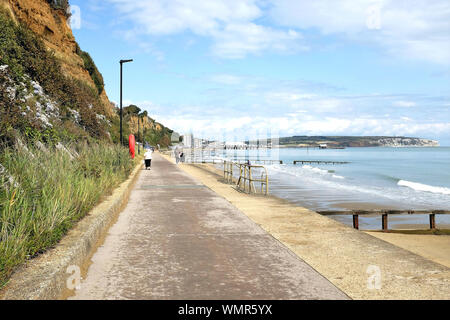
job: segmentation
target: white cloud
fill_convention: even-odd
[[[213,41],[212,53],[223,58],[242,58],[249,54],[257,54],[266,50],[278,52],[290,52],[308,49],[303,45],[299,45],[298,40],[302,38],[299,33],[293,30],[276,29],[255,23],[257,19],[263,17],[264,13],[260,8],[257,0],[213,0],[203,1],[181,0],[107,0],[113,3],[122,16],[132,21],[136,28],[129,32],[134,35],[138,33],[142,33],[157,36],[171,35],[188,31],[196,35],[210,37]]]
[[[301,82],[253,77],[244,74],[222,73],[206,74],[195,79],[201,83],[216,83],[220,85],[212,85],[212,91],[203,91],[204,87],[200,86],[201,91],[193,93],[202,95],[202,102],[180,102],[180,99],[175,99],[168,105],[161,106],[150,102],[136,104],[149,112],[154,118],[180,133],[192,131],[197,134],[216,135],[234,133],[241,136],[251,132],[266,132],[268,128],[285,136],[302,134],[319,135],[408,135],[432,138],[446,137],[450,140],[450,114],[442,111],[442,105],[449,101],[448,96],[442,95],[398,94],[372,94],[358,95],[344,94],[339,91],[326,92],[321,88]],[[247,84],[252,86],[247,89]]]
[[[270,105],[275,105],[283,107],[286,110],[294,110],[298,112],[297,110],[310,110],[315,112],[344,111],[345,104],[343,99],[323,96],[308,92],[290,91],[284,91],[280,92],[276,91],[277,92],[269,92],[265,95],[267,103]]]
[[[432,138],[450,138],[450,119],[446,118],[439,120],[431,121],[412,115],[396,115],[383,113],[378,116],[349,112],[341,114],[340,109],[335,113],[317,113],[314,106],[308,110],[297,109],[292,112],[287,110],[272,113],[266,112],[271,108],[266,106],[260,111],[250,115],[244,115],[232,109],[200,106],[187,106],[174,108],[158,106],[150,102],[145,102],[136,104],[148,111],[153,118],[180,133],[192,132],[197,135],[207,137],[231,135],[240,139],[257,134],[265,134],[269,128],[272,133],[278,133],[283,136],[298,135],[371,135],[414,136]],[[345,104],[345,99],[340,102]],[[323,96],[322,100],[328,100]]]
[[[289,53],[309,49],[297,41],[301,39],[301,35],[297,32],[292,30],[287,31],[281,31],[255,24],[250,22],[244,23],[236,23],[228,24],[224,29],[217,32],[214,35],[216,41],[213,47],[213,53],[218,56],[226,58],[243,58],[249,54],[258,54],[264,51],[273,51],[283,53]]]
[[[446,65],[450,65],[450,2],[446,0],[419,0],[409,1],[387,0],[344,0],[338,1],[330,0],[299,1],[295,0],[275,0],[273,4],[271,15],[275,22],[282,25],[303,29],[316,28],[324,34],[340,34],[345,35],[350,39],[366,42],[371,41],[380,45],[393,55],[416,60],[423,60]]]
[[[272,100],[274,100],[286,102],[290,102],[304,100],[309,100],[317,97],[317,94],[293,92],[285,91],[283,92],[270,92],[266,94],[267,99]]]
[[[115,5],[122,18],[132,22],[135,26],[127,35],[145,34],[160,36],[191,32],[196,35],[208,37],[213,40],[212,53],[223,58],[241,58],[251,54],[259,54],[264,51],[283,52],[288,53],[301,51],[310,48],[298,30],[318,29],[322,34],[338,34],[357,42],[378,44],[390,54],[403,59],[421,60],[450,66],[450,2],[446,0],[338,0],[212,0],[204,1],[182,0],[105,0]],[[273,25],[268,26],[268,16]]]
[[[317,29],[324,34],[343,34],[347,39],[365,43],[369,42],[379,45],[392,55],[407,59],[429,61],[450,66],[450,2],[446,0],[413,0],[409,1],[389,0],[268,0],[213,0],[203,1],[181,0],[106,0],[114,5],[122,17],[130,21],[136,26],[129,34],[146,34],[160,36],[191,32],[196,35],[213,39],[212,53],[223,58],[242,58],[250,54],[259,54],[264,51],[283,52],[298,52],[309,48],[298,30]],[[270,26],[267,25],[267,16],[274,23]]]
[[[392,104],[395,106],[402,107],[412,107],[416,106],[416,103],[412,101],[396,101]]]
[[[231,22],[244,21],[250,21],[261,16],[261,11],[254,0],[213,0],[203,1],[181,0],[107,0],[117,5],[118,10],[131,17],[144,28],[147,33],[158,35],[172,34],[189,30],[196,34],[201,34],[206,35],[220,29],[222,24],[227,24]]]
[[[215,74],[210,77],[210,79],[211,81],[219,84],[232,85],[236,85],[241,83],[242,81],[241,77],[235,76],[236,75],[224,74]]]
[[[306,119],[300,115],[296,117],[281,116],[272,118],[259,117],[228,117],[205,119],[198,118],[190,116],[182,119],[172,118],[162,114],[159,118],[168,126],[182,133],[191,132],[204,137],[211,136],[229,135],[231,134],[241,139],[247,136],[259,133],[266,133],[269,127],[272,133],[277,131],[281,136],[286,136],[302,134],[307,135],[384,135],[401,136],[436,137],[442,135],[447,135],[450,131],[450,122],[430,123],[423,123],[417,122],[409,118],[395,120],[359,118],[344,118],[330,117],[324,118],[310,117]]]

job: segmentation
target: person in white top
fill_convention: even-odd
[[[151,170],[152,153],[153,153],[151,149],[147,149],[144,155],[145,163],[145,169],[147,170],[149,167]]]

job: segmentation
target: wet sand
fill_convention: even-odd
[[[238,191],[230,185],[224,184],[222,178],[223,172],[208,165],[190,165],[180,164],[180,168],[189,174],[195,177],[208,187],[226,199],[249,217],[338,287],[354,299],[450,299],[450,269],[443,264],[439,263],[440,259],[431,260],[425,256],[419,255],[366,233],[357,230],[304,208],[296,206],[289,202],[272,196],[265,197],[244,194]],[[371,268],[378,268],[383,284],[380,289],[373,289],[368,282]]]
[[[363,202],[339,202],[332,205],[336,207],[347,210],[379,210],[386,209],[386,205],[373,203]],[[390,203],[389,208],[392,209],[402,209],[401,205],[391,205]]]

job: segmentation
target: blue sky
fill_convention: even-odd
[[[112,101],[119,101],[119,60],[132,58],[135,62],[125,65],[124,99],[139,106],[159,121],[181,133],[191,131],[208,139],[230,134],[238,137],[266,134],[269,130],[274,135],[407,135],[441,140],[441,145],[450,145],[450,2],[446,0],[340,0],[238,0],[71,0],[71,5],[79,7],[81,24],[74,27],[74,34],[82,49],[91,54],[104,77],[108,95]]]

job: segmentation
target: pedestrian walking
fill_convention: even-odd
[[[146,171],[147,169],[151,169],[152,155],[153,153],[151,149],[147,149],[144,155],[145,163],[145,167]]]
[[[181,162],[184,163],[185,161],[185,156],[183,152],[180,152],[179,157]]]

